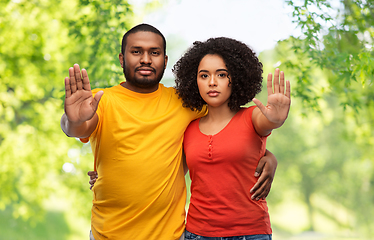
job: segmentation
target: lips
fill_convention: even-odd
[[[219,92],[214,90],[210,90],[208,93],[209,96],[211,97],[215,97],[219,95]]]
[[[136,72],[138,72],[142,75],[150,75],[155,72],[155,69],[150,67],[138,67],[140,68],[136,68]]]

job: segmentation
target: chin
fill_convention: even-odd
[[[159,84],[160,80],[159,81],[157,80],[145,80],[144,79],[140,80],[130,81],[131,84],[140,88],[150,88],[155,86]]]

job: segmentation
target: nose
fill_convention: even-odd
[[[213,74],[210,78],[208,83],[210,87],[215,86],[217,86],[217,82],[214,75]]]
[[[151,57],[149,53],[145,52],[142,56],[140,61],[141,61],[142,64],[151,64],[152,62]]]

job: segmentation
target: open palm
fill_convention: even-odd
[[[285,86],[284,73],[276,68],[274,76],[274,81],[272,81],[272,74],[270,73],[268,74],[267,81],[268,101],[266,107],[257,99],[253,99],[254,102],[264,115],[270,122],[277,123],[282,123],[286,120],[290,107],[291,100],[290,97],[290,82],[286,80],[286,88]]]
[[[102,91],[97,93],[93,98],[88,77],[86,70],[82,69],[82,75],[78,64],[75,64],[74,67],[69,69],[69,77],[65,77],[65,104],[64,106],[66,115],[71,122],[79,123],[84,122],[91,119],[94,115],[97,109],[98,104],[103,93]]]

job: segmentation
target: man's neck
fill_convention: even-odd
[[[134,85],[128,83],[128,82],[125,82],[121,83],[121,86],[131,91],[139,93],[145,93],[143,94],[150,93],[154,92],[158,90],[159,84],[156,85],[148,88],[143,88],[134,86]]]

